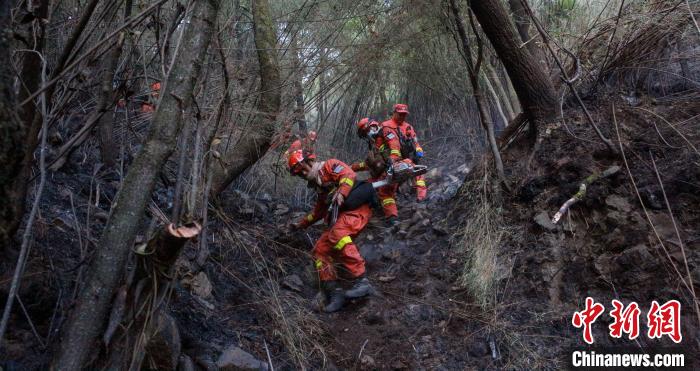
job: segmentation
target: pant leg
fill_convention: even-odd
[[[359,277],[365,273],[365,262],[352,238],[357,236],[364,228],[373,214],[369,205],[362,205],[362,206],[354,210],[343,212],[339,215],[335,225],[328,231],[329,241],[333,244],[332,248],[333,250],[332,255],[335,261],[341,264],[351,277]]]
[[[398,217],[398,209],[396,203],[396,193],[398,185],[394,184],[383,186],[376,190],[381,203],[384,213],[385,217]]]
[[[424,175],[418,175],[415,179],[415,186],[417,198],[418,202],[424,200],[427,196],[427,186],[426,181]]]
[[[316,242],[312,252],[315,259],[314,264],[321,281],[331,281],[337,279],[337,275],[334,265],[333,267],[332,249],[336,242],[330,242],[330,230],[326,230]]]

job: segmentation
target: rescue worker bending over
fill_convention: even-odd
[[[400,143],[400,147],[401,157],[405,159],[411,159],[416,165],[423,158],[424,154],[423,150],[418,141],[414,128],[405,120],[409,112],[407,104],[395,104],[394,106],[392,118],[382,123],[382,129],[387,128],[395,133]],[[427,187],[424,175],[420,175],[415,177],[415,186],[418,202],[423,201],[427,195]]]
[[[344,210],[343,204],[353,188],[356,176],[355,172],[345,163],[336,159],[317,162],[313,154],[305,155],[303,150],[296,150],[289,155],[288,164],[291,174],[306,179],[317,192],[317,199],[314,209],[300,221],[291,225],[292,230],[306,228],[326,216],[330,205],[337,205],[338,211],[337,219],[321,236],[316,242],[312,252],[315,259],[315,264],[323,289],[329,297],[329,304],[324,308],[324,312],[334,312],[340,310],[344,304],[346,297],[355,298],[367,295],[372,288],[365,274],[365,262],[353,240],[366,226],[372,214],[369,204],[365,203],[351,210]],[[334,263],[340,265],[355,281],[352,288],[344,292],[338,281],[338,275]]]
[[[387,167],[394,163],[402,160],[398,136],[390,130],[383,130],[378,122],[367,118],[363,118],[357,124],[357,133],[360,138],[368,138],[370,145],[369,152],[367,158],[363,161],[352,165],[353,171],[370,171],[370,182],[381,180],[387,177],[386,172]],[[381,203],[387,223],[391,226],[398,224],[398,210],[395,197],[398,188],[398,184],[390,184],[376,190]]]

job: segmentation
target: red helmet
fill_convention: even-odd
[[[408,107],[406,104],[395,104],[393,108],[393,111],[397,113],[404,113],[409,114]]]
[[[317,133],[314,131],[309,131],[307,136],[309,140],[314,141],[317,139]]]
[[[298,172],[298,165],[308,159],[314,159],[317,157],[313,153],[309,153],[305,154],[303,150],[299,149],[290,153],[288,160],[288,166],[289,170],[292,175],[296,175]]]
[[[358,136],[363,137],[367,135],[370,130],[371,126],[379,126],[378,122],[373,120],[370,118],[362,118],[357,124],[357,132]]]

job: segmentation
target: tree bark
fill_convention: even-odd
[[[15,76],[11,63],[1,63],[0,68],[0,165],[0,205],[13,205],[12,183],[19,175],[21,168],[24,150],[26,129],[16,112],[17,99],[13,87]],[[7,252],[14,233],[11,227],[22,217],[14,207],[2,207],[0,214],[0,252]],[[11,55],[10,30],[10,8],[11,2],[7,1],[0,4],[0,55]]]
[[[227,150],[222,156],[222,160],[212,166],[212,196],[220,193],[236,178],[263,156],[268,149],[276,129],[276,121],[281,102],[281,82],[276,47],[277,38],[270,14],[270,8],[268,0],[253,0],[252,7],[254,26],[254,38],[258,56],[259,70],[261,82],[260,87],[261,91],[257,106],[258,115],[250,130],[244,133],[233,143],[228,143]]]
[[[99,347],[95,342],[105,327],[110,301],[119,283],[147,202],[150,198],[158,172],[173,150],[183,121],[183,112],[191,105],[193,90],[201,69],[201,64],[212,36],[218,5],[217,0],[195,0],[190,22],[184,22],[185,28],[178,54],[166,80],[161,101],[154,115],[148,137],[125,178],[114,205],[112,214],[101,239],[89,272],[85,287],[80,292],[74,310],[65,327],[61,344],[53,364],[55,370],[77,370],[82,368],[89,354]]]
[[[509,15],[504,6],[499,0],[479,0],[469,2],[473,12],[504,65],[507,71],[522,107],[527,117],[537,125],[542,123],[554,121],[557,117],[557,103],[556,94],[552,83],[546,73],[537,62],[536,58],[525,48],[520,48],[520,38],[510,20]]]
[[[298,48],[297,33],[292,34],[291,50],[294,67],[293,73],[294,85],[294,96],[295,100],[294,119],[296,122],[299,130],[303,136],[306,136],[308,130],[305,115],[305,101],[303,91],[303,85],[302,81],[304,74],[304,69],[299,58]]]
[[[113,137],[113,115],[108,112],[114,106],[115,96],[113,89],[113,83],[114,77],[122,51],[127,31],[123,30],[120,34],[116,45],[108,55],[103,65],[101,90],[98,105],[98,110],[103,111],[97,124],[99,133],[101,160],[106,167],[110,169],[116,165],[117,147]],[[132,1],[127,0],[125,4],[124,15],[123,20],[128,19],[131,13]]]
[[[547,64],[544,52],[541,48],[539,48],[535,40],[531,40],[531,37],[529,33],[530,26],[531,24],[530,19],[520,0],[508,0],[509,6],[513,14],[513,18],[522,43],[527,43],[526,47],[535,58],[541,67],[546,70]]]
[[[34,157],[34,151],[38,144],[39,133],[42,122],[41,115],[35,107],[35,102],[29,102],[18,108],[23,131],[23,145],[21,154],[22,160],[19,171],[11,180],[9,209],[12,209],[11,213],[15,216],[15,220],[9,220],[5,233],[10,236],[14,236],[20,226],[25,209],[25,201],[28,188],[27,183],[31,174]],[[35,18],[32,22],[22,25],[23,29],[20,31],[25,43],[25,48],[36,51],[23,53],[20,90],[16,100],[23,101],[39,88],[41,78],[42,64],[41,57],[36,53],[42,53],[45,45],[45,34],[46,22],[48,18],[49,0],[42,0],[40,6],[34,13]],[[14,80],[2,80],[9,83]]]
[[[503,185],[507,187],[503,164],[495,137],[494,125],[490,114],[487,109],[487,103],[482,94],[479,82],[479,72],[483,57],[483,47],[481,43],[476,29],[473,30],[477,38],[478,47],[476,64],[472,61],[471,50],[469,43],[464,20],[460,15],[459,8],[455,0],[450,0],[451,8],[458,34],[461,41],[464,55],[464,59],[467,65],[470,76],[470,80],[472,87],[482,125],[487,135],[487,140],[493,156],[498,176]],[[476,25],[472,22],[473,27]]]

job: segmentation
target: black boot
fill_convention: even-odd
[[[324,308],[324,312],[329,313],[335,312],[339,310],[344,306],[345,300],[345,294],[342,288],[338,285],[336,281],[328,281],[324,283],[326,293],[329,297],[329,303]]]
[[[367,295],[372,291],[372,287],[369,281],[365,276],[362,276],[357,278],[352,288],[345,292],[345,296],[349,298],[357,298],[362,297]]]

